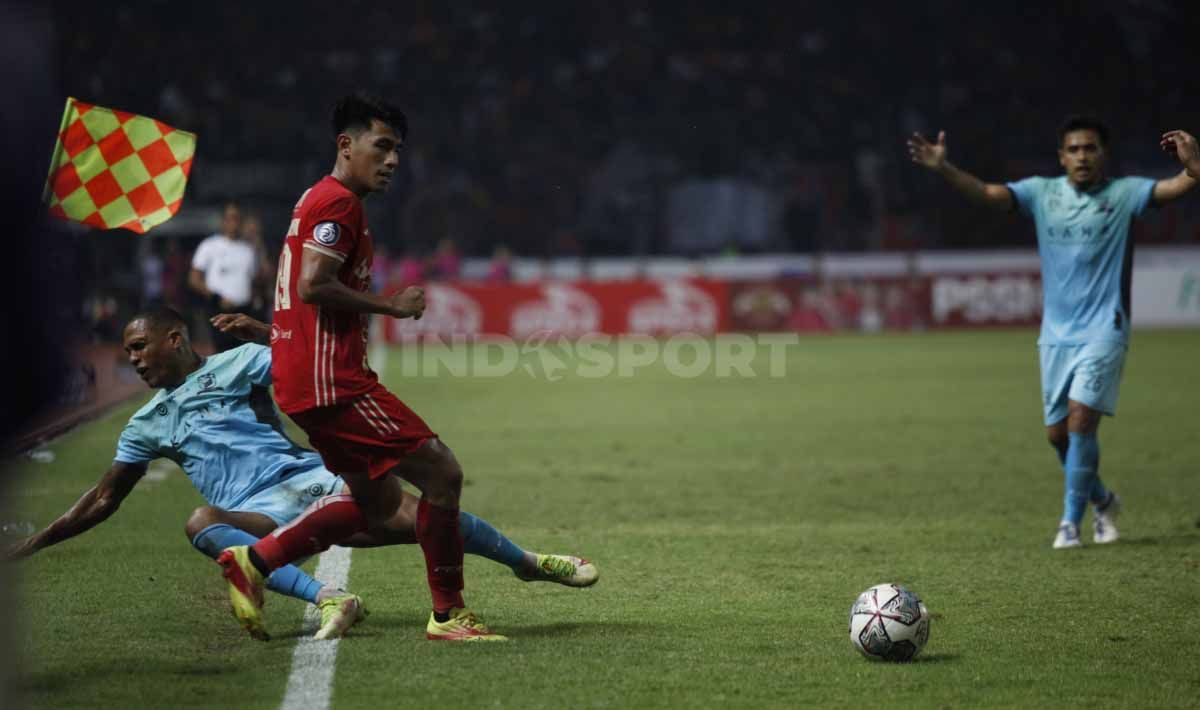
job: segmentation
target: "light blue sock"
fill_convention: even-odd
[[[318,594],[324,585],[314,579],[294,565],[286,565],[273,571],[266,580],[266,588],[281,594],[310,602],[315,604]],[[192,545],[205,554],[214,559],[227,547],[254,544],[259,538],[227,524],[219,523],[208,526],[197,534],[192,540]]]
[[[1108,500],[1109,492],[1101,480],[1098,472],[1094,477],[1089,492],[1089,500],[1094,506],[1098,506],[1104,503]],[[1067,450],[1054,447],[1057,455],[1066,474],[1066,460]],[[1098,470],[1098,457],[1097,459],[1097,472]]]
[[[1069,436],[1069,446],[1065,464],[1066,474],[1063,520],[1078,525],[1082,520],[1087,503],[1092,493],[1094,484],[1098,479],[1099,449],[1096,433],[1086,434],[1071,432]]]
[[[484,557],[505,565],[515,570],[520,570],[525,556],[525,551],[502,534],[486,521],[467,512],[459,511],[459,523],[464,545],[464,552]]]

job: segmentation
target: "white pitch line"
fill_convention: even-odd
[[[281,705],[281,710],[328,710],[330,703],[339,639],[316,641],[311,636],[319,627],[320,613],[315,606],[310,605],[305,613],[304,628],[305,636],[298,641],[294,653],[291,671],[288,679],[286,692]],[[351,548],[334,546],[320,556],[314,576],[317,580],[336,588],[346,589],[351,559]]]
[[[310,605],[306,611],[303,628],[306,635],[297,642],[281,710],[328,710],[330,703],[339,640],[314,641],[311,636],[319,628],[320,614],[316,607]],[[314,575],[317,580],[336,588],[346,588],[351,557],[351,548],[334,546],[321,555]],[[370,361],[380,380],[385,377],[389,352],[382,330],[387,325],[382,316],[375,316],[370,329],[371,350]]]

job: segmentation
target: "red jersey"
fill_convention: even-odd
[[[367,291],[370,287],[373,247],[361,200],[332,176],[326,176],[303,194],[295,207],[278,265],[273,324],[271,329],[272,375],[276,400],[281,410],[289,414],[345,402],[371,390],[379,382],[367,362],[367,314],[336,310],[302,302],[297,287],[303,250],[309,249],[343,262],[337,278],[352,290]]]

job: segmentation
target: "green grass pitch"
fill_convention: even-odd
[[[1041,427],[1035,336],[1029,330],[903,336],[806,338],[790,350],[785,378],[767,378],[765,356],[756,361],[759,378],[672,377],[660,365],[643,368],[633,377],[546,379],[518,371],[500,378],[402,377],[401,350],[390,351],[387,384],[440,432],[467,470],[464,508],[484,517],[529,550],[582,553],[600,566],[600,584],[585,590],[521,583],[506,569],[479,558],[467,558],[467,601],[512,643],[466,647],[422,640],[429,604],[420,552],[414,547],[354,552],[349,580],[374,613],[340,645],[331,706],[342,709],[437,703],[449,707],[578,708],[683,707],[1194,707],[1200,692],[1200,475],[1195,406],[1200,400],[1200,332],[1138,332],[1126,365],[1118,417],[1101,425],[1102,476],[1126,500],[1119,544],[1058,552],[1049,549],[1061,505],[1062,475]],[[182,525],[199,497],[180,473],[141,483],[118,513],[99,528],[21,563],[20,683],[33,707],[279,707],[304,609],[302,603],[272,595],[266,611],[277,640],[263,644],[244,636],[228,613],[218,568],[189,547]],[[9,516],[43,525],[68,507],[106,468],[131,404],[52,443],[55,463],[22,462]],[[884,580],[904,583],[922,595],[933,615],[931,641],[915,664],[885,665],[860,659],[847,638],[847,613],[858,592]]]

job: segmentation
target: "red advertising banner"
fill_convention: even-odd
[[[929,275],[931,297],[930,308],[932,322],[935,327],[1031,326],[1040,324],[1042,305],[1042,290],[1039,272],[1014,272],[1010,273],[977,273],[957,275]]]
[[[495,284],[431,283],[425,286],[427,308],[421,320],[387,320],[387,340],[394,342],[430,337],[497,335],[525,338],[535,334],[547,334],[573,337],[591,333],[665,335],[688,333],[707,335],[729,330],[726,286],[723,282],[705,279],[681,279],[662,281],[639,280],[615,282],[549,282],[534,284]]]
[[[861,331],[916,331],[935,328],[1011,326],[1035,326],[1040,323],[1041,295],[1040,275],[1036,272],[1005,272],[866,278],[859,277],[829,278],[821,280],[783,279],[729,283],[731,329],[746,332],[780,331],[809,332]]]
[[[925,277],[885,278],[865,278],[855,277],[818,280],[784,279],[731,283],[730,288],[730,308],[732,329],[745,332],[780,331],[805,332],[920,330],[929,326],[929,280]]]
[[[605,282],[563,281],[526,284],[429,283],[426,287],[427,310],[421,320],[386,320],[386,338],[392,343],[428,337],[447,338],[501,335],[522,339],[538,334],[571,337],[594,333],[668,336],[681,333],[708,335],[721,332],[837,332],[918,331],[932,328],[1034,326],[1040,322],[1041,286],[1038,272],[999,272],[888,277],[833,277],[820,280],[789,278],[748,281],[726,281],[704,278],[659,281],[639,280]]]

